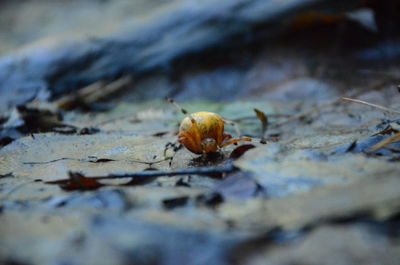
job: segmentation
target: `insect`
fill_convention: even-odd
[[[216,113],[203,111],[190,114],[184,109],[179,106],[174,100],[167,98],[167,100],[178,108],[186,116],[181,123],[179,128],[178,141],[181,144],[187,149],[193,153],[198,154],[206,154],[219,151],[223,147],[242,141],[252,141],[251,137],[233,138],[231,135],[224,132],[225,124],[236,125],[231,121],[225,120]],[[241,134],[236,126],[236,130],[239,136]]]

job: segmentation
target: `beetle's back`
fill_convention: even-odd
[[[207,138],[211,138],[216,140],[219,145],[224,129],[224,121],[221,116],[211,112],[197,112],[190,115],[195,119],[200,131],[201,140]],[[192,124],[190,118],[186,117],[182,122],[180,126],[180,132],[187,132],[192,135],[195,128]]]

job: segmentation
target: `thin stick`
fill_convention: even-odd
[[[345,97],[343,97],[342,100],[345,101],[361,104],[376,108],[387,112],[393,113],[400,114],[400,111],[398,111],[391,109],[378,105],[364,101],[356,99],[349,98]]]
[[[55,104],[60,108],[64,109],[68,109],[71,105],[74,102],[80,99],[87,97],[91,94],[95,93],[95,91],[101,90],[105,85],[105,81],[99,81],[94,83],[93,83],[77,91],[70,94],[68,94],[62,97],[55,101]]]
[[[69,94],[55,101],[55,102],[59,108],[68,109],[78,100],[79,100],[87,104],[91,104],[99,101],[111,95],[120,91],[125,88],[135,80],[130,76],[125,76],[107,84],[105,81],[99,81],[85,87],[71,94]]]
[[[120,91],[125,88],[130,84],[133,83],[133,78],[130,76],[124,76],[106,85],[100,89],[99,89],[88,95],[83,99],[86,104],[91,104],[99,101]]]
[[[47,161],[27,162],[22,162],[23,164],[32,165],[38,165],[54,163],[59,161],[66,160],[71,160],[80,162],[93,163],[99,163],[103,162],[100,160],[106,160],[106,162],[122,162],[120,161],[126,162],[130,162],[144,164],[149,165],[158,164],[169,160],[170,158],[168,157],[163,159],[150,162],[137,160],[127,160],[125,159],[121,160],[117,160],[105,158],[101,158],[87,159],[73,158],[63,157],[65,158],[60,158],[52,160]]]
[[[381,141],[372,147],[369,151],[370,152],[374,152],[380,149],[385,147],[386,146],[395,142],[400,141],[400,133],[398,133],[393,136]]]
[[[210,168],[203,168],[185,169],[174,171],[146,171],[134,173],[126,174],[122,174],[120,175],[116,174],[105,176],[96,177],[96,179],[108,179],[121,178],[125,178],[156,177],[166,176],[170,177],[180,175],[206,175],[218,173],[227,173],[232,172],[236,169],[233,165],[229,164],[227,166]]]
[[[123,174],[112,174],[105,176],[100,176],[86,177],[88,178],[97,180],[108,179],[132,178],[137,180],[142,179],[165,176],[170,177],[180,175],[206,175],[222,173],[229,173],[237,170],[231,163],[224,166],[219,167],[207,168],[201,168],[185,169],[174,171],[146,171],[138,172]],[[64,183],[70,179],[63,179],[61,180],[52,181],[44,182],[47,184],[60,184]]]

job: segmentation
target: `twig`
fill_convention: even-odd
[[[101,100],[111,95],[120,91],[133,82],[133,78],[130,76],[124,76],[114,81],[107,83],[104,81],[99,81],[87,86],[72,94],[67,95],[59,99],[55,103],[59,108],[68,109],[77,101],[80,101],[86,104],[91,104]]]
[[[345,97],[343,97],[342,100],[345,101],[352,102],[365,105],[372,107],[388,112],[393,113],[400,114],[400,111],[398,111],[391,109],[378,105],[364,101],[356,99],[349,98]]]
[[[103,88],[96,91],[95,92],[88,95],[84,98],[84,102],[88,104],[91,104],[99,101],[116,93],[127,87],[129,84],[133,83],[133,78],[130,76],[124,76],[104,86]]]
[[[155,177],[168,176],[168,177],[180,175],[206,175],[222,173],[227,173],[235,171],[236,169],[232,164],[228,164],[228,165],[220,167],[205,168],[201,168],[185,169],[173,171],[148,171],[138,172],[126,174],[112,174],[107,176],[103,176],[93,177],[98,180],[104,179],[127,178]]]
[[[52,160],[46,161],[27,162],[23,162],[23,164],[32,165],[38,165],[54,163],[59,161],[66,160],[71,160],[80,162],[91,163],[112,162],[122,162],[120,161],[129,162],[150,165],[161,163],[170,160],[170,156],[163,159],[149,162],[148,161],[132,160],[127,160],[125,159],[121,160],[117,160],[106,158],[89,157],[89,159],[73,158],[63,157],[65,158],[60,158]]]
[[[100,90],[105,86],[105,82],[103,81],[98,81],[83,88],[71,94],[66,95],[55,101],[55,103],[59,108],[66,109],[70,108],[70,107],[75,101],[80,100],[88,96],[96,91]]]
[[[383,148],[388,145],[395,142],[400,141],[400,133],[398,133],[393,136],[381,141],[372,147],[369,151],[370,152],[374,152],[382,148]]]
[[[149,171],[137,172],[125,174],[112,174],[105,176],[98,176],[88,177],[88,178],[96,180],[112,179],[129,178],[133,178],[139,180],[149,178],[159,177],[166,176],[168,177],[182,175],[209,175],[225,173],[229,173],[238,170],[230,163],[225,166],[209,168],[201,168],[185,169],[174,171]],[[47,184],[59,184],[69,180],[55,180],[57,181],[52,181],[44,182]]]

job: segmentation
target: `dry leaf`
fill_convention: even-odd
[[[261,122],[262,126],[261,138],[264,139],[264,136],[267,129],[268,125],[269,124],[268,119],[264,112],[261,111],[255,108],[254,109],[254,110],[258,118]]]

